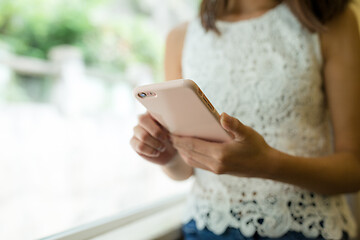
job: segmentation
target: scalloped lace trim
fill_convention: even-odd
[[[256,183],[257,187],[250,190],[245,188],[235,195],[226,191],[227,187],[223,187],[201,188],[199,184],[195,183],[193,190],[193,194],[188,198],[188,207],[186,222],[192,219],[196,221],[198,230],[206,227],[213,232],[220,235],[229,227],[238,228],[244,236],[249,237],[253,236],[256,232],[262,236],[275,238],[283,236],[287,231],[295,231],[300,232],[305,236],[311,238],[315,238],[321,235],[323,238],[334,240],[341,239],[344,231],[348,233],[351,237],[355,237],[356,233],[356,226],[345,199],[343,196],[326,197],[286,184],[275,182],[270,180],[254,179],[241,179],[240,187],[248,184],[252,186]]]

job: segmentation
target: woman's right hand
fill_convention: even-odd
[[[173,146],[170,141],[169,132],[152,117],[148,112],[139,116],[139,123],[134,128],[133,132],[133,136],[130,141],[130,144],[135,151],[143,158],[151,162],[161,165],[165,165],[176,155],[177,151]]]

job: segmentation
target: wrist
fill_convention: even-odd
[[[271,179],[275,179],[278,174],[281,164],[280,157],[281,153],[277,150],[276,149],[269,146],[268,145],[264,152],[264,165],[261,178]]]
[[[188,179],[189,177],[193,175],[193,168],[186,164],[178,153],[176,153],[169,161],[169,162],[162,166],[162,170],[171,178],[174,180],[179,181]]]
[[[182,160],[180,156],[176,151],[175,154],[163,165],[161,166],[164,168],[172,168],[177,166]]]

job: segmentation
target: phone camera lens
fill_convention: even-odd
[[[143,98],[147,96],[147,94],[146,93],[142,92],[137,95],[141,98]]]

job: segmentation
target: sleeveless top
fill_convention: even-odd
[[[219,112],[225,112],[235,117],[261,134],[270,146],[292,155],[308,157],[318,157],[333,153],[331,126],[325,101],[321,72],[322,64],[321,47],[318,34],[310,32],[303,26],[285,3],[281,3],[258,18],[233,22],[217,21],[217,26],[221,33],[220,37],[212,31],[207,32],[203,29],[199,17],[189,23],[184,44],[182,63],[183,78],[193,79],[200,87]],[[244,236],[249,237],[257,232],[260,236],[277,238],[289,231],[301,232],[307,237],[316,237],[321,236],[326,239],[341,239],[344,230],[351,236],[355,236],[356,226],[344,196],[324,196],[292,185],[264,179],[235,177],[230,175],[218,175],[199,169],[195,169],[195,181],[188,200],[185,222],[194,219],[199,230],[207,228],[216,234],[221,234],[229,227],[238,228]]]

